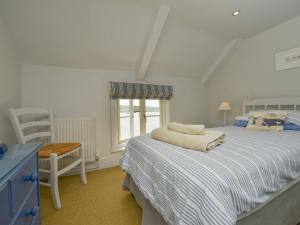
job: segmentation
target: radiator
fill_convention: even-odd
[[[61,118],[59,119],[54,119],[54,129],[55,141],[56,143],[71,142],[77,142],[84,143],[85,154],[85,158],[86,162],[92,162],[96,160],[96,156],[95,149],[96,151],[95,140],[95,119],[89,118]],[[68,164],[69,159],[67,158],[62,163]]]

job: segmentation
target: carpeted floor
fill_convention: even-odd
[[[41,187],[41,210],[42,224],[45,225],[140,225],[141,221],[141,215],[142,211],[139,207],[130,193],[122,190],[122,185],[124,174],[119,167],[112,168],[93,172],[87,174],[88,181],[88,185],[81,185],[80,175],[59,178],[59,187],[62,204],[62,209],[58,210],[55,210],[52,205],[52,201],[50,189],[46,187]]]

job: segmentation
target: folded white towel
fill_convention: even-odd
[[[175,122],[172,122],[168,124],[168,129],[171,131],[179,132],[180,133],[196,135],[204,134],[205,127],[204,125],[200,125],[184,124],[179,123]]]
[[[219,131],[209,130],[205,130],[205,134],[201,135],[193,135],[180,133],[172,131],[165,129],[159,128],[154,130],[153,130],[151,134],[153,139],[155,139],[161,141],[181,147],[205,152],[214,148],[219,145],[223,143],[224,141],[225,134],[223,132]]]

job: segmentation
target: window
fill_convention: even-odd
[[[118,129],[119,143],[125,142],[130,138],[135,136],[139,136],[141,132],[140,131],[140,100],[119,99],[118,104],[118,121]]]
[[[161,120],[160,113],[161,115],[160,105],[160,101],[158,100],[145,100],[145,115],[146,129],[146,133],[150,133],[153,130],[157,128],[161,127]]]
[[[141,99],[143,100],[135,99],[117,99],[112,101],[111,105],[112,121],[112,151],[119,151],[123,149],[130,138],[148,133],[151,133],[152,130],[156,128],[163,127],[168,120],[168,100],[155,100]]]

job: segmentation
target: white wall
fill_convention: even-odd
[[[11,107],[16,107],[20,105],[20,66],[16,57],[8,31],[5,26],[5,25],[0,17],[0,141],[7,143],[13,143],[16,141],[14,133],[8,117],[8,109]]]
[[[22,106],[45,107],[50,107],[54,108],[56,117],[91,117],[96,118],[97,123],[96,127],[97,131],[97,150],[105,160],[110,160],[112,156],[116,162],[118,155],[111,156],[111,137],[109,81],[135,81],[135,77],[134,73],[129,71],[97,70],[88,69],[88,70],[35,65],[22,64]],[[170,105],[171,111],[171,119],[177,121],[193,123],[203,122],[205,118],[204,111],[204,93],[198,86],[200,80],[196,79],[152,75],[147,78],[147,82],[159,84],[169,84],[174,86],[174,96],[171,101]]]
[[[28,64],[51,65],[74,68],[88,69],[92,68],[122,70],[135,70],[152,27],[161,0],[91,0],[87,1],[55,0],[44,1],[36,0],[28,1],[0,1],[0,11],[10,27],[21,61]],[[201,8],[202,2],[193,0],[186,4],[179,4],[179,8],[171,10],[152,59],[149,71],[156,74],[169,74],[175,76],[181,75],[195,77],[201,76],[201,71],[205,71],[211,62],[226,43],[224,39],[204,30],[199,26],[195,26],[185,20],[182,16],[177,14],[178,10],[189,16],[190,9],[195,8],[192,2],[198,2],[196,8]],[[178,5],[178,0],[170,5]],[[188,6],[188,9],[182,9],[183,5]],[[196,9],[192,13],[198,13]],[[203,21],[211,21],[207,19]]]
[[[217,107],[223,100],[227,100],[232,104],[233,110],[230,114],[230,119],[241,112],[243,98],[268,97],[291,97],[300,96],[300,68],[292,69],[279,72],[275,72],[275,68],[274,53],[300,46],[300,17],[299,17],[245,40],[239,45],[216,72],[206,85],[207,97],[208,116],[210,126],[222,125],[223,118],[221,113],[217,111]]]

